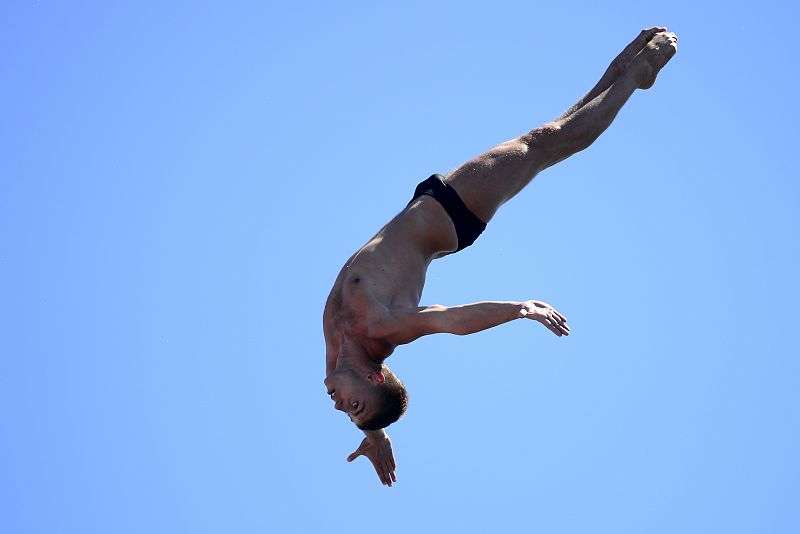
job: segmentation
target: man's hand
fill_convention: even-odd
[[[396,477],[394,472],[396,467],[393,455],[392,445],[388,435],[381,431],[381,435],[372,435],[365,437],[358,449],[348,456],[347,461],[351,462],[361,455],[365,456],[370,460],[383,484],[391,487],[392,483],[396,481]]]
[[[543,302],[534,300],[530,300],[522,303],[522,308],[519,314],[525,318],[535,320],[541,323],[554,333],[560,337],[563,335],[569,335],[570,330],[566,323],[566,318],[558,312],[551,306]]]

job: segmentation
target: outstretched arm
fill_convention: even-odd
[[[364,431],[365,437],[358,449],[348,456],[347,461],[351,462],[358,457],[362,455],[366,456],[371,462],[383,484],[391,487],[393,482],[396,482],[396,477],[394,472],[396,468],[390,439],[383,429],[375,431]]]
[[[450,333],[460,335],[469,335],[520,318],[532,319],[540,322],[558,336],[569,335],[569,328],[566,324],[566,318],[549,305],[540,301],[531,300],[523,302],[481,302],[451,307],[436,305],[411,309],[392,310],[383,318],[370,328],[371,337],[381,338],[392,344],[398,345],[408,343],[425,335],[436,333]]]

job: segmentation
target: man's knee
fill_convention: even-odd
[[[571,124],[565,126],[561,121],[555,121],[536,128],[522,137],[531,150],[541,155],[546,162],[545,166],[551,165],[566,158],[575,153],[585,149],[593,143],[596,138],[588,134],[584,135],[580,132],[570,128]]]
[[[562,129],[562,125],[557,121],[546,124],[534,129],[520,137],[520,141],[525,144],[533,157],[541,160],[542,166],[544,168],[561,159],[567,147]]]
[[[543,143],[550,142],[558,138],[561,130],[561,124],[557,121],[556,121],[542,125],[536,128],[521,137],[521,138],[525,143],[530,145],[534,143]]]

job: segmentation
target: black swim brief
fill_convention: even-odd
[[[455,190],[451,186],[444,182],[444,176],[435,173],[416,187],[412,202],[421,196],[426,195],[431,196],[439,202],[451,218],[456,230],[458,241],[458,246],[455,253],[473,244],[478,237],[485,229],[487,225],[469,210]]]

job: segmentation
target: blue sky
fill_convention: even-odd
[[[385,532],[722,533],[791,533],[800,529],[797,312],[798,224],[795,6],[787,2],[553,3],[518,2],[288,3],[256,2],[57,2],[11,0],[0,7],[2,121],[0,127],[0,531],[12,533],[309,532],[378,528]],[[556,117],[592,87],[613,57],[644,27],[665,25],[678,34],[681,48],[651,91],[636,92],[612,126],[590,149],[548,170],[500,212],[474,247],[432,264],[422,303],[452,305],[480,300],[544,299],[568,316],[573,335],[563,340],[522,321],[468,337],[434,336],[398,349],[388,362],[409,388],[410,411],[389,430],[396,451],[398,483],[383,488],[366,460],[344,462],[362,438],[325,395],[321,308],[344,260],[406,204],[417,182],[435,172],[446,172],[482,151]]]

